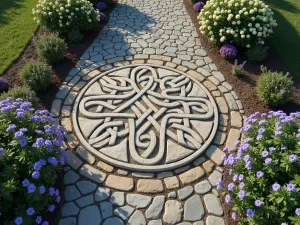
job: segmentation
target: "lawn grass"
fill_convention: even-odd
[[[279,26],[274,29],[274,33],[271,39],[271,45],[274,46],[277,51],[281,56],[292,73],[294,77],[296,77],[299,82],[300,80],[300,0],[265,0],[271,7],[275,13],[275,17]]]
[[[0,75],[19,57],[23,50],[31,39],[37,27],[36,21],[33,21],[32,9],[36,4],[38,0],[1,0],[0,7]]]

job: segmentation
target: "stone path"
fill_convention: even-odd
[[[70,159],[69,166],[65,168],[64,181],[65,185],[64,198],[59,225],[147,225],[173,224],[190,225],[224,225],[223,210],[216,187],[217,180],[221,178],[223,172],[221,159],[223,146],[233,146],[235,140],[239,138],[239,129],[242,125],[243,106],[232,88],[202,48],[194,27],[184,7],[182,0],[155,0],[151,1],[137,0],[121,0],[111,15],[110,20],[90,47],[83,55],[75,68],[71,70],[52,105],[51,113],[68,131],[66,145]]]

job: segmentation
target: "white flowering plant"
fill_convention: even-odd
[[[219,44],[226,43],[231,43],[243,47],[250,47],[254,44],[264,44],[266,38],[268,38],[273,32],[273,28],[277,26],[276,20],[273,17],[273,12],[266,3],[260,0],[209,0],[198,16],[201,25],[200,32],[205,35],[211,40]]]
[[[44,26],[49,30],[61,33],[65,33],[73,30],[74,31],[87,30],[93,27],[100,20],[99,11],[93,8],[93,4],[86,0],[39,0],[37,5],[33,10],[34,18],[38,23]]]

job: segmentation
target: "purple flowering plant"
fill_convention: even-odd
[[[229,44],[225,44],[220,48],[220,52],[221,56],[227,60],[234,59],[237,55],[238,51],[236,47],[233,45]]]
[[[235,149],[224,148],[225,154],[223,158],[224,163],[231,172],[232,181],[225,185],[221,179],[217,182],[217,188],[223,190],[225,203],[231,205],[233,211],[232,218],[238,222],[238,224],[263,225],[300,224],[300,134],[300,112],[292,113],[288,115],[282,111],[271,111],[268,113],[254,113],[245,120],[245,125],[241,128],[242,140],[235,143]]]
[[[200,12],[204,7],[205,6],[205,2],[199,1],[201,2],[197,2],[193,5],[193,9],[197,12]]]
[[[31,103],[20,98],[13,100],[13,98],[8,98],[0,103],[0,182],[0,224],[17,224],[28,225],[35,224],[37,219],[46,224],[48,222],[42,218],[43,212],[48,211],[52,212],[55,208],[55,204],[59,203],[61,198],[59,190],[55,188],[57,174],[67,160],[67,154],[61,147],[65,135],[62,127],[53,125],[54,121],[47,110],[34,110]]]
[[[238,60],[236,59],[234,62],[234,64],[232,68],[232,74],[235,76],[241,76],[243,74],[244,66],[246,63],[246,62],[245,60],[242,64],[238,64]]]

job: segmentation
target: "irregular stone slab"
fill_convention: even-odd
[[[80,207],[84,207],[93,203],[94,203],[94,198],[92,194],[90,195],[88,195],[78,199],[77,201],[76,199],[76,202]]]
[[[165,211],[163,217],[163,219],[164,223],[171,224],[175,224],[181,221],[182,215],[182,211],[183,211],[181,203],[175,200],[168,200],[165,204]]]
[[[76,216],[78,214],[79,210],[79,208],[73,203],[75,202],[68,202],[64,204],[61,209],[61,213],[63,217],[74,216]]]
[[[150,178],[154,177],[154,173],[150,173],[138,172],[132,172],[132,176],[136,177],[145,178]]]
[[[115,209],[114,211],[114,215],[115,215],[122,218],[123,220],[127,220],[133,212],[134,210],[134,208],[128,205],[121,207]]]
[[[168,198],[176,198],[177,196],[177,195],[175,191],[173,191],[168,194]]]
[[[138,210],[130,217],[130,218],[127,223],[127,225],[146,225],[146,220],[142,212]]]
[[[214,163],[211,161],[210,160],[206,161],[204,164],[203,162],[203,166],[206,172],[208,173],[212,172],[212,171],[214,167]]]
[[[233,148],[234,150],[235,146],[234,143],[238,140],[240,139],[240,135],[241,135],[240,131],[237,129],[235,129],[231,128],[229,132],[228,137],[226,142],[226,146],[229,148]]]
[[[127,194],[127,199],[126,199],[128,204],[133,206],[137,208],[144,208],[150,205],[151,201],[152,201],[152,197],[138,194]]]
[[[222,173],[216,170],[208,177],[209,182],[213,185],[212,186],[216,187],[215,186],[217,185],[217,181],[220,179],[222,179]]]
[[[102,217],[102,219],[104,219],[112,216],[113,214],[113,207],[112,203],[108,202],[101,202],[100,205],[100,209]]]
[[[114,175],[109,175],[105,183],[106,185],[106,186],[120,190],[127,191],[131,191],[134,187],[133,179],[132,178],[122,177]]]
[[[157,219],[161,216],[164,205],[165,200],[165,196],[158,196],[154,197],[153,201],[149,208],[146,211],[145,215],[147,219]]]
[[[187,198],[191,195],[193,191],[193,187],[192,186],[188,186],[183,188],[179,190],[178,191],[178,196],[180,200],[183,200]]]
[[[101,187],[100,187],[96,190],[95,195],[95,201],[103,201],[109,198],[110,196],[110,191],[111,193],[110,189]]]
[[[143,179],[139,179],[137,184],[137,188],[138,192],[149,193],[158,193],[163,192],[163,187],[162,182],[161,180]]]
[[[180,175],[179,176],[180,179],[183,185],[188,184],[195,181],[196,180],[204,176],[205,174],[204,170],[200,167],[196,167],[192,169],[191,169]]]
[[[225,153],[216,146],[212,145],[207,149],[206,154],[207,156],[218,165],[221,165],[223,163],[222,158],[224,154],[225,156]]]
[[[78,219],[78,225],[98,225],[100,224],[102,220],[99,210],[97,206],[93,205],[94,206],[88,206],[81,210]]]
[[[94,191],[97,187],[97,185],[89,181],[80,181],[76,183],[76,185],[79,189],[82,194],[86,194]]]
[[[69,170],[64,176],[64,184],[66,185],[75,183],[75,182],[80,178],[79,175],[72,170]]]
[[[209,213],[214,214],[218,216],[222,216],[223,214],[223,210],[219,199],[213,194],[208,194],[204,196],[204,202],[207,209]]]
[[[194,195],[187,200],[184,205],[184,220],[190,221],[194,221],[201,220],[203,217],[205,213],[205,209],[204,208],[201,200],[199,196],[200,195]]]
[[[236,111],[231,111],[231,126],[235,126],[236,127],[241,128],[243,124],[242,122],[242,118],[240,113]]]
[[[74,217],[67,217],[69,218],[60,219],[58,225],[77,225],[76,222],[76,218]]]
[[[122,206],[124,205],[125,201],[125,197],[124,192],[117,192],[113,193],[109,201],[113,204],[115,205]]]
[[[200,194],[204,194],[210,191],[212,187],[210,183],[206,180],[205,180],[203,181],[202,181],[196,184],[194,188],[196,193]]]
[[[224,220],[224,219],[219,217],[213,216],[208,216],[206,219],[206,224],[209,225],[225,225]]]
[[[64,192],[65,200],[68,201],[72,201],[80,197],[81,196],[77,188],[75,187],[77,186],[71,185],[73,186],[68,186],[66,187]]]
[[[100,161],[96,164],[98,165],[96,166],[108,172],[112,172],[114,168],[108,164],[104,162]]]
[[[148,225],[163,225],[161,220],[152,220],[150,221],[149,221]]]
[[[75,154],[68,150],[67,152],[66,150],[66,152],[68,156],[68,163],[72,168],[76,170],[77,169],[82,165],[82,162]]]
[[[102,183],[105,179],[106,178],[106,174],[94,168],[89,165],[86,164],[82,166],[79,172],[82,175],[98,183]]]
[[[204,225],[204,222],[202,221],[198,221],[194,223],[192,224],[194,225]],[[216,223],[216,225],[217,225],[217,224]]]
[[[179,223],[178,225],[193,225],[191,223],[185,222],[181,222],[183,223]]]
[[[175,162],[186,157],[194,152],[194,151],[188,149],[182,146],[177,144],[170,140],[168,140],[167,143],[167,154],[166,163],[170,163]]]
[[[168,177],[164,179],[165,184],[168,189],[172,189],[180,187],[179,186],[179,182],[176,176],[172,176],[174,177]]]
[[[103,224],[104,225],[124,225],[123,221],[119,218],[115,217],[111,217],[111,218],[106,219]]]
[[[86,150],[81,146],[78,146],[76,150],[76,153],[85,160],[89,163],[92,164],[95,162],[95,157],[93,156]]]

